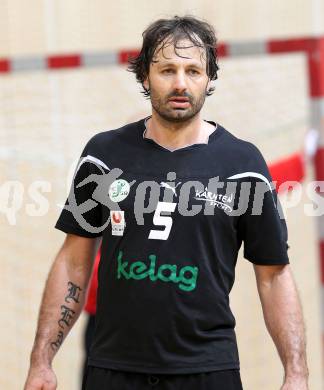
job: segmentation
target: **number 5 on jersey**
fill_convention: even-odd
[[[163,230],[151,230],[148,238],[151,239],[167,240],[169,236],[171,229],[173,221],[172,217],[168,216],[163,216],[162,217],[161,212],[174,212],[177,204],[176,203],[168,202],[158,202],[157,207],[154,214],[153,221],[154,225],[159,226],[163,226],[166,228]]]

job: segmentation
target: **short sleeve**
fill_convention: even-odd
[[[287,242],[288,238],[287,226],[279,199],[266,163],[259,150],[255,147],[253,158],[254,162],[253,167],[248,173],[247,179],[251,182],[251,189],[246,212],[239,216],[238,223],[238,232],[244,244],[244,257],[253,263],[263,265],[277,265],[289,263],[288,250],[289,246]]]
[[[89,148],[90,140],[84,148],[81,155],[71,183],[69,194],[61,213],[54,227],[66,233],[71,233],[85,237],[92,238],[102,236],[101,226],[102,224],[102,205],[94,200],[92,196],[98,184],[94,178],[101,172],[97,165],[91,160],[92,156],[89,153]]]

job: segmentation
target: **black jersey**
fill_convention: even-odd
[[[117,129],[98,133],[89,140],[82,153],[67,200],[55,227],[65,232],[87,237],[102,237],[101,259],[98,274],[98,293],[95,334],[88,364],[113,369],[151,373],[190,373],[239,368],[239,357],[235,332],[235,320],[229,305],[229,295],[235,279],[235,267],[240,246],[244,242],[244,257],[254,264],[289,264],[287,253],[287,229],[269,171],[260,151],[252,144],[237,138],[219,124],[209,121],[215,128],[207,143],[198,143],[171,151],[144,136],[145,118]]]

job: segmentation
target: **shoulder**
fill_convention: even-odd
[[[236,136],[232,133],[223,127],[224,136],[223,139],[223,143],[224,151],[239,165],[247,169],[257,169],[266,165],[265,159],[262,153],[258,147],[253,143],[249,141],[240,138]]]
[[[124,125],[120,127],[102,131],[95,133],[88,141],[85,146],[84,150],[87,152],[95,152],[103,150],[106,150],[110,148],[115,148],[119,146],[119,144],[124,145],[124,147],[127,142],[131,142],[136,136],[136,130],[140,124],[141,120],[140,121],[129,123]]]
[[[233,151],[239,152],[241,155],[241,153],[247,156],[249,155],[253,156],[260,155],[261,153],[258,147],[253,143],[244,139],[238,137],[221,125],[219,125],[221,129],[224,134],[224,141],[225,146]]]

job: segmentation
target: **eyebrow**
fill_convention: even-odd
[[[171,66],[171,67],[176,66],[176,64],[171,62],[162,62],[158,61],[157,65],[160,67],[164,67]],[[189,68],[191,65],[191,67],[195,67],[200,69],[204,69],[203,68],[198,62],[196,62],[188,64]]]

